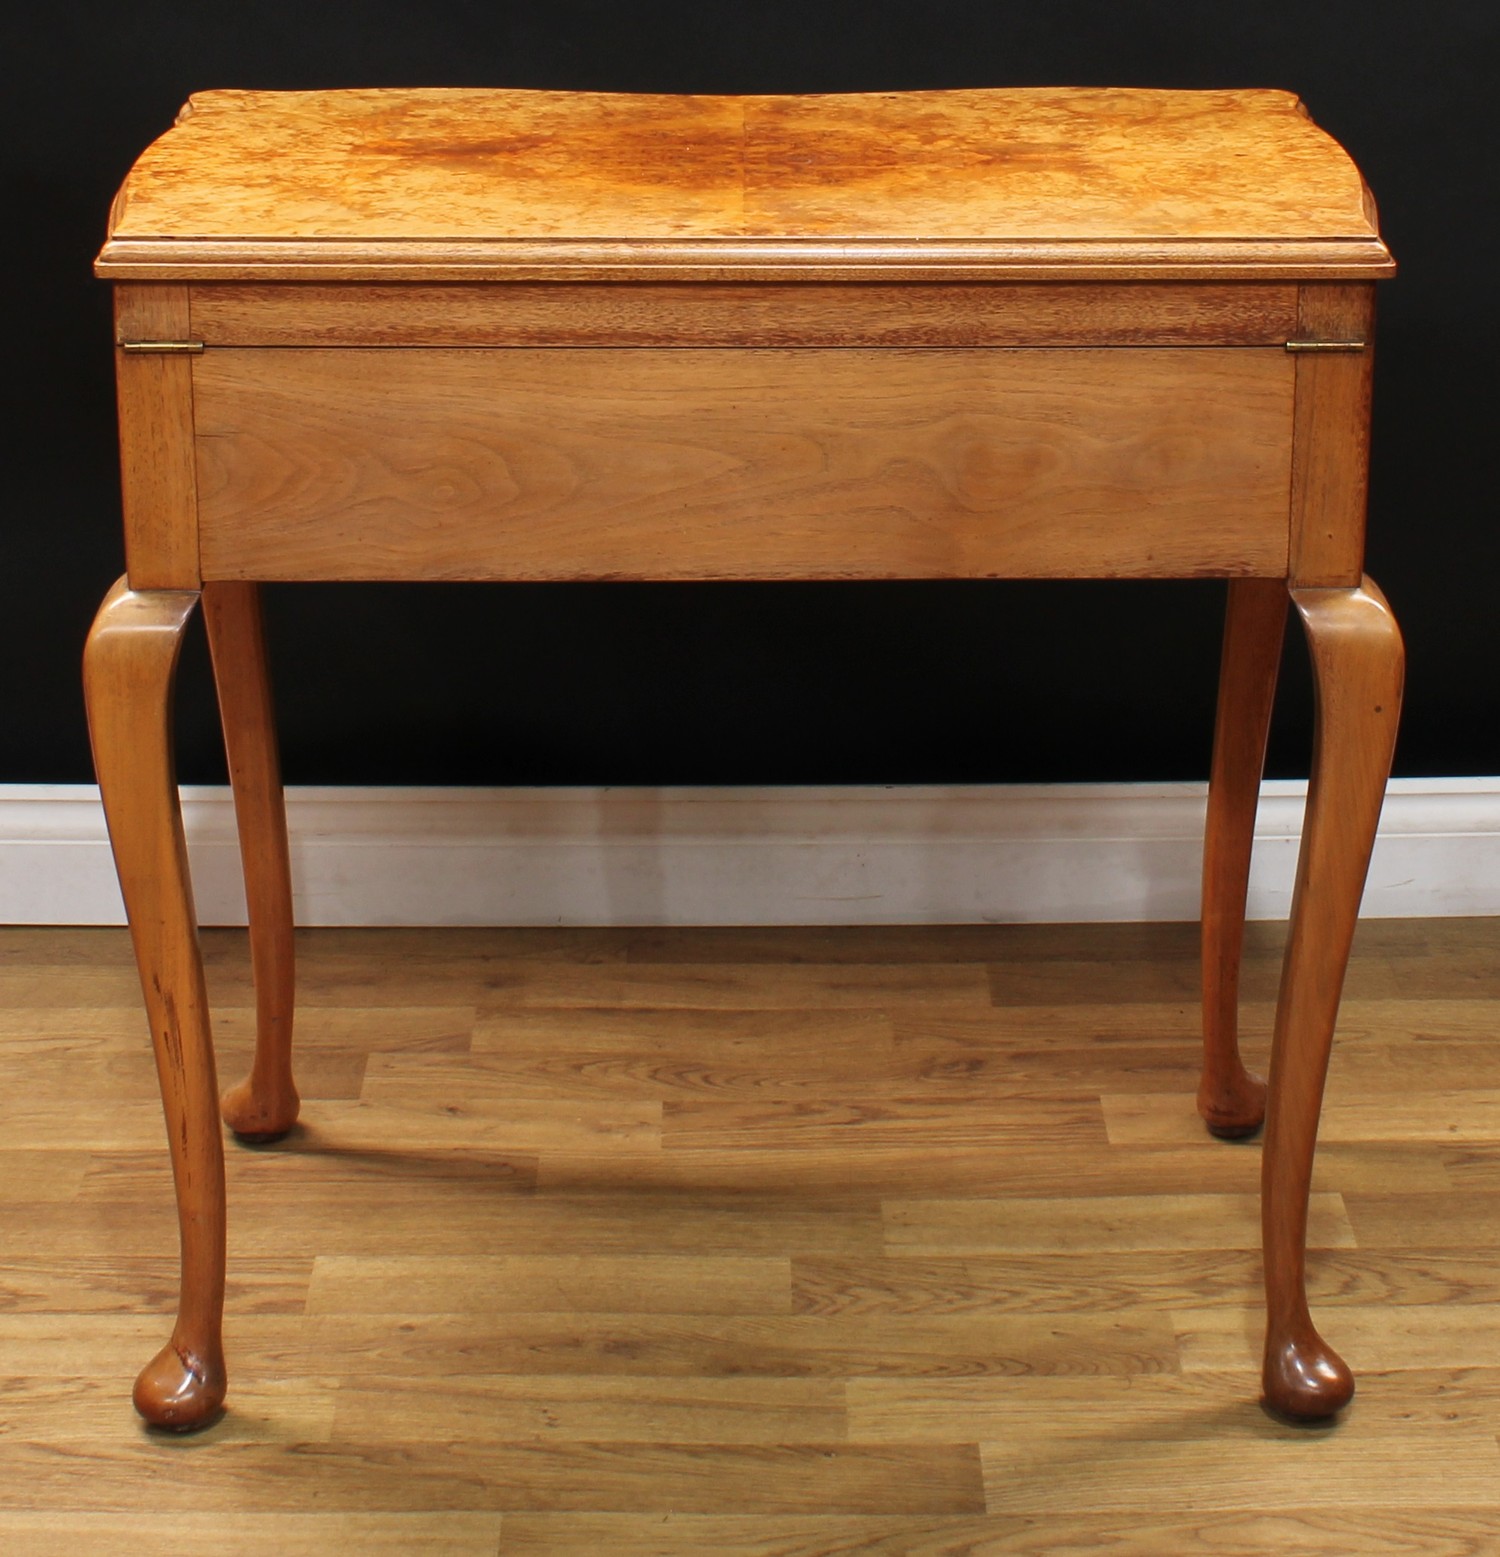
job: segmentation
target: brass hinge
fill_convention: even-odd
[[[1367,343],[1361,339],[1348,340],[1290,340],[1285,343],[1285,348],[1288,352],[1305,353],[1355,353],[1365,351]]]
[[[205,348],[203,341],[173,340],[147,340],[145,341],[123,341],[119,343],[122,351],[128,354],[201,354]]]

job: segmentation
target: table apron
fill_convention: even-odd
[[[1297,332],[1299,288],[1294,283],[1110,282],[1090,281],[922,284],[817,282],[740,285],[697,283],[324,284],[292,283],[194,285],[190,290],[190,331],[194,339],[225,346],[397,346],[870,347],[1164,345],[1282,345]]]

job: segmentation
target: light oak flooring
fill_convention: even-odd
[[[1195,930],[1189,926],[646,931],[313,931],[301,935],[300,1075],[304,1124],[279,1147],[230,1150],[229,1414],[194,1438],[150,1435],[130,1412],[129,1383],[170,1329],[176,1234],[162,1126],[128,940],[117,930],[0,931],[0,1548],[23,1553],[603,1553],[622,1557],[1021,1554],[1500,1554],[1500,920],[1371,922],[1360,931],[1332,1073],[1312,1214],[1314,1310],[1360,1376],[1356,1402],[1337,1427],[1297,1430],[1259,1410],[1258,1145],[1213,1142],[1196,1121]],[[247,1063],[251,995],[242,933],[205,935],[224,1080]],[[1263,1065],[1280,929],[1255,926],[1246,981],[1248,1050]]]

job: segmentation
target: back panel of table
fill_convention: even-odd
[[[919,349],[211,348],[193,362],[201,566],[204,579],[644,579],[1285,576],[1295,364],[1283,348]]]

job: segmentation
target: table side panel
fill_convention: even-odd
[[[1363,351],[1301,354],[1297,359],[1291,517],[1291,581],[1295,587],[1355,587],[1362,580],[1364,560],[1373,369],[1374,285],[1316,284],[1300,288],[1298,339],[1365,342]]]
[[[185,356],[124,352],[118,342],[184,339],[188,333],[189,288],[175,285],[134,285],[115,288],[116,371],[125,549],[129,581],[134,589],[195,589],[199,581],[198,532],[191,367]]]
[[[451,285],[205,285],[192,288],[192,329],[195,337],[215,346],[779,346],[1282,345],[1297,328],[1298,288],[1291,284],[1060,283],[951,285],[947,286],[790,283],[768,286],[650,283]]]
[[[194,360],[202,560],[206,579],[830,579],[1024,577],[1286,576],[1294,362],[1283,349],[921,350],[329,350],[212,348]]]

